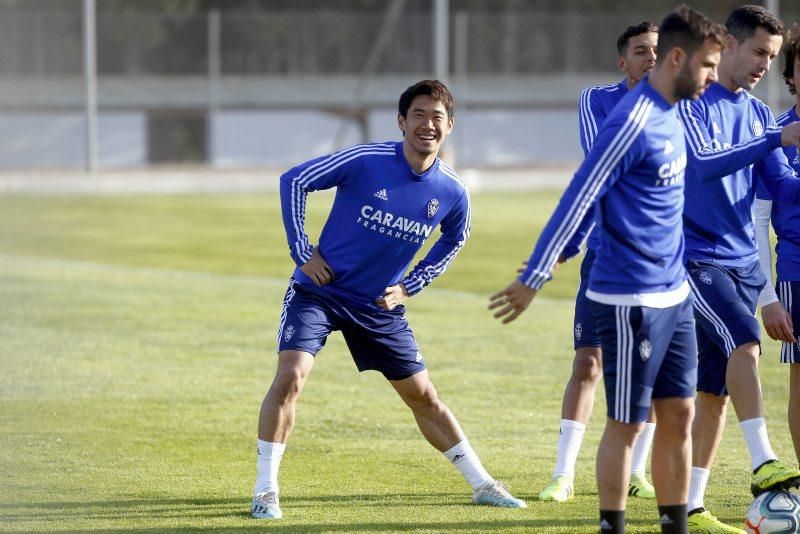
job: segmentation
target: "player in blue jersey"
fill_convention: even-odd
[[[778,201],[773,202],[772,197],[759,180],[757,188],[754,212],[760,262],[767,281],[759,299],[763,324],[768,335],[773,339],[783,341],[779,360],[790,365],[790,388],[788,408],[788,420],[797,459],[800,463],[800,343],[800,272],[800,206]],[[797,74],[800,70],[800,25],[794,25],[783,48],[784,67],[783,76],[791,93],[795,98],[795,104],[776,119],[778,125],[783,126],[800,120],[800,94],[797,90]],[[777,283],[772,287],[772,264],[769,235],[770,220],[777,236]],[[796,146],[783,148],[788,161],[796,176],[800,176],[800,153]]]
[[[727,402],[730,394],[749,451],[753,472],[751,489],[754,495],[770,489],[796,485],[800,479],[800,471],[780,464],[771,448],[763,415],[762,399],[758,375],[758,359],[760,352],[760,327],[754,315],[758,296],[765,282],[758,260],[751,209],[754,197],[753,166],[759,171],[764,186],[776,198],[796,204],[800,202],[800,181],[795,180],[779,145],[796,143],[798,124],[778,129],[768,107],[748,93],[768,70],[772,60],[780,51],[783,27],[779,20],[761,6],[743,6],[732,11],[726,22],[728,34],[719,69],[719,82],[712,85],[698,102],[681,102],[679,108],[686,132],[689,157],[686,179],[686,203],[684,213],[684,228],[686,239],[686,263],[695,300],[698,344],[698,389],[693,434],[693,463],[689,505],[690,532],[742,532],[722,523],[704,508],[704,492],[724,427]]]
[[[599,211],[600,243],[591,269],[586,297],[591,301],[593,320],[601,341],[608,417],[596,460],[601,532],[623,532],[632,448],[653,405],[659,422],[654,437],[652,470],[662,532],[687,532],[687,499],[690,470],[690,432],[696,376],[696,348],[690,291],[683,262],[682,214],[684,198],[684,173],[687,161],[685,140],[674,105],[682,98],[697,98],[715,77],[723,40],[723,28],[683,5],[668,15],[659,26],[656,68],[618,103],[601,127],[594,144],[561,199],[535,247],[524,274],[490,298],[490,309],[496,309],[495,317],[508,324],[523,312],[551,275],[561,253],[592,204]]]
[[[573,498],[575,465],[587,422],[592,412],[596,387],[602,375],[602,362],[600,344],[591,316],[590,304],[585,295],[588,277],[599,241],[599,232],[595,227],[587,239],[587,251],[580,267],[581,279],[576,298],[573,329],[575,354],[571,375],[564,392],[556,459],[551,481],[539,494],[539,500],[562,502]],[[626,77],[618,84],[590,87],[582,92],[579,108],[580,140],[585,156],[592,147],[599,128],[613,108],[631,88],[652,71],[655,64],[658,28],[649,21],[628,27],[617,39],[618,65]],[[646,498],[655,498],[654,489],[645,477],[646,464],[655,426],[651,421],[644,426],[633,452],[629,490],[629,495]],[[594,210],[589,210],[582,225],[563,253],[564,260],[578,253],[581,243],[588,228],[594,226]]]
[[[278,335],[278,369],[262,405],[259,421],[257,475],[251,513],[255,518],[280,518],[277,470],[294,423],[295,403],[321,349],[332,331],[341,330],[359,371],[376,370],[382,373],[410,408],[424,437],[450,460],[473,489],[473,503],[516,508],[526,507],[526,503],[513,497],[502,482],[496,481],[486,472],[451,411],[438,396],[405,315],[404,302],[442,274],[465,243],[470,231],[470,207],[467,189],[456,173],[436,156],[453,126],[453,99],[448,89],[439,81],[424,80],[408,88],[400,97],[398,122],[404,141],[358,146],[296,166],[281,177],[281,205],[291,256],[297,265],[284,300]],[[303,227],[307,192],[337,187],[335,199],[317,247],[311,245]],[[443,233],[423,259],[406,275],[414,256],[438,225]]]

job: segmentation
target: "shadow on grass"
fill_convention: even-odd
[[[497,510],[498,513],[519,513],[520,517],[516,519],[501,518],[480,520],[464,518],[455,510],[445,512],[451,521],[415,522],[412,514],[399,516],[408,521],[386,522],[379,519],[374,522],[359,522],[358,508],[381,506],[394,508],[401,507],[470,507],[470,500],[462,493],[439,493],[417,494],[391,493],[371,495],[344,495],[287,497],[283,502],[285,517],[280,521],[257,521],[250,518],[248,498],[142,499],[124,499],[107,501],[0,503],[0,524],[3,532],[15,532],[8,527],[25,528],[25,523],[54,523],[63,530],[46,529],[51,532],[162,532],[166,533],[216,531],[254,532],[275,529],[289,533],[311,532],[376,531],[403,532],[423,529],[430,531],[475,531],[519,528],[539,532],[557,528],[563,531],[591,529],[595,522],[594,517],[576,518],[531,518],[531,510],[521,511]],[[321,508],[344,505],[353,512],[353,522],[315,523],[304,519],[303,508]],[[133,529],[130,522],[147,521],[151,524],[159,519],[175,525],[176,519],[187,526],[151,526]],[[226,518],[235,522],[229,525],[194,527],[193,523]],[[657,526],[657,519],[627,518],[630,526]],[[77,519],[82,523],[98,521],[106,527],[69,528],[70,521]],[[109,521],[117,520],[129,526],[108,528]]]

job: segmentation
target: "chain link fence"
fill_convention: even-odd
[[[434,76],[436,40],[431,0],[228,0],[96,0],[99,166],[105,169],[188,163],[214,167],[281,167],[348,144],[373,139],[396,138],[395,107],[398,94],[416,80]],[[576,100],[582,87],[617,80],[615,39],[628,25],[646,20],[658,22],[669,8],[657,0],[526,0],[448,0],[448,80],[458,101],[458,124],[452,145],[464,165],[527,165],[577,159]],[[84,168],[86,138],[82,0],[0,0],[0,132],[7,141],[0,150],[0,168]],[[720,22],[739,1],[703,0],[691,4]],[[780,12],[786,22],[800,20],[800,2],[783,0]],[[781,87],[782,104],[789,105],[788,92]]]

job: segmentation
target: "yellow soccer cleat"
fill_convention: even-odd
[[[637,473],[632,473],[630,477],[628,495],[631,496],[646,499],[656,499],[655,490],[652,484],[647,480],[643,474]]]
[[[560,475],[552,478],[552,479],[549,485],[539,493],[538,498],[541,501],[549,501],[564,502],[574,498],[574,488],[573,479],[566,475]]]
[[[697,512],[693,513],[688,516],[688,529],[691,534],[747,534],[743,530],[724,524],[718,519],[706,510],[702,508]]]
[[[800,487],[800,470],[791,468],[784,465],[777,460],[772,460],[760,466],[752,476],[751,491],[754,497],[771,490],[788,490],[793,487]]]

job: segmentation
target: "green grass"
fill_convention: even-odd
[[[466,248],[443,277],[409,303],[409,317],[441,395],[455,412],[487,468],[530,502],[527,510],[502,510],[470,506],[468,488],[449,464],[423,440],[406,408],[378,373],[357,374],[340,335],[334,334],[320,357],[298,406],[298,422],[280,471],[285,520],[272,524],[249,519],[258,408],[275,370],[275,332],[286,281],[291,271],[276,196],[0,197],[0,502],[0,529],[18,531],[161,531],[277,529],[290,532],[409,531],[486,531],[595,532],[597,501],[592,462],[603,423],[604,402],[600,391],[579,461],[576,500],[564,505],[537,503],[532,497],[548,481],[554,456],[561,397],[571,365],[571,317],[578,262],[566,264],[528,312],[512,325],[500,326],[485,308],[489,293],[506,286],[558,198],[551,192],[473,195],[473,234]],[[746,447],[731,415],[706,502],[717,516],[734,523],[742,517],[750,500]],[[783,459],[794,462],[786,421],[787,373],[776,361],[777,345],[769,342],[762,363],[762,380],[773,447]],[[653,504],[631,499],[628,516],[631,533],[658,531]],[[311,197],[309,219],[312,233],[319,228],[331,198],[324,194]]]

